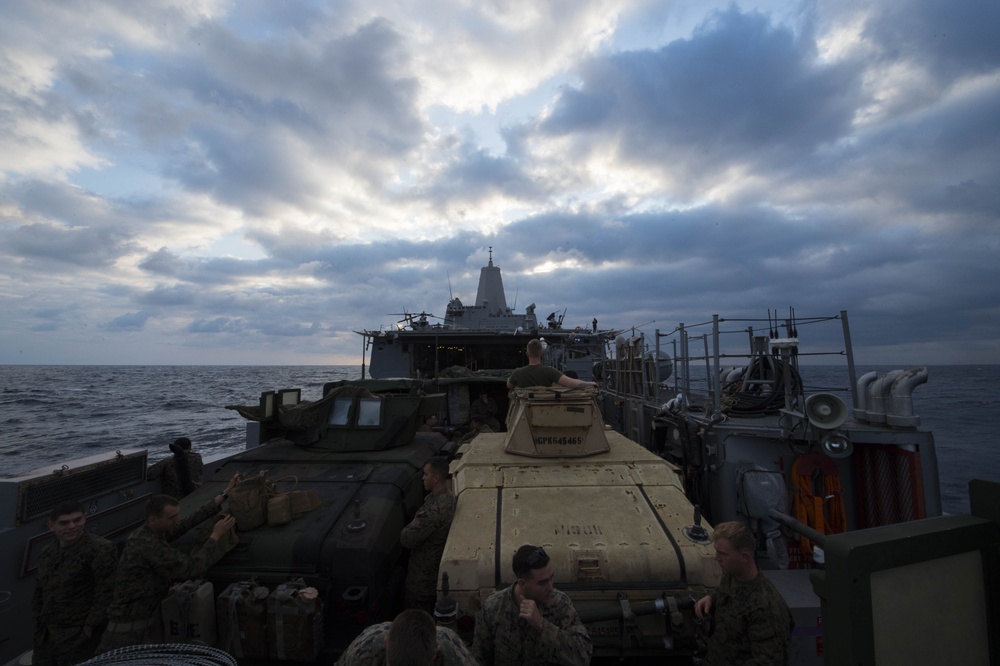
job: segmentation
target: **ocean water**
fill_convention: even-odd
[[[203,456],[236,451],[244,447],[246,420],[225,405],[257,405],[262,391],[301,387],[303,400],[320,399],[325,382],[360,377],[360,368],[339,366],[0,366],[0,476],[10,476],[65,460],[120,449],[148,449],[151,462],[170,455],[168,445],[180,436],[188,436]]]
[[[325,382],[361,377],[357,366],[0,366],[0,476],[13,476],[70,459],[118,449],[148,448],[151,462],[169,455],[168,445],[179,436],[188,436],[203,455],[233,452],[244,447],[245,420],[225,405],[257,405],[261,391],[301,387],[303,400],[319,399]],[[968,512],[967,482],[974,477],[1000,482],[1000,390],[996,381],[1000,366],[981,366],[929,366],[929,381],[914,391],[914,413],[921,417],[921,426],[933,431],[937,445],[943,509],[951,514]],[[801,368],[807,394],[821,390],[839,393],[850,406],[846,368],[838,366],[814,366]],[[884,373],[893,367],[862,366],[857,375],[872,370]]]

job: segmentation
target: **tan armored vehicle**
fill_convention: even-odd
[[[708,533],[685,496],[676,467],[604,425],[595,401],[597,391],[537,387],[514,390],[505,433],[483,433],[460,449],[451,467],[458,506],[440,566],[442,580],[447,573],[448,596],[456,603],[455,625],[464,637],[471,639],[477,609],[492,592],[512,584],[511,557],[525,543],[543,546],[555,565],[556,587],[569,595],[592,636],[595,656],[682,656],[691,653],[695,643],[692,602],[718,583],[720,574]]]

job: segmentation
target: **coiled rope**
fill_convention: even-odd
[[[237,660],[225,651],[204,645],[173,643],[169,644],[139,645],[120,648],[103,653],[76,666],[104,666],[113,664],[124,666],[237,666]]]

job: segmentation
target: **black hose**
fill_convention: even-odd
[[[731,414],[745,416],[761,416],[779,411],[784,405],[784,398],[786,391],[798,394],[802,387],[801,377],[793,366],[788,367],[792,386],[785,387],[784,368],[786,362],[780,359],[771,357],[774,363],[773,389],[769,392],[736,390],[728,394],[730,405],[724,410]],[[728,386],[736,386],[748,380],[765,379],[768,368],[762,365],[763,357],[756,357],[737,380]]]
[[[202,645],[174,643],[170,644],[137,645],[120,648],[106,652],[76,666],[102,666],[112,664],[124,666],[238,666],[236,659],[222,650]]]

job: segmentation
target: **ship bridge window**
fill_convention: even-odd
[[[336,398],[333,403],[328,420],[328,425],[341,426],[346,426],[348,422],[352,398],[346,397],[344,398]]]
[[[382,400],[377,398],[364,398],[359,400],[358,422],[358,426],[378,426],[382,423],[380,418],[381,412]]]

